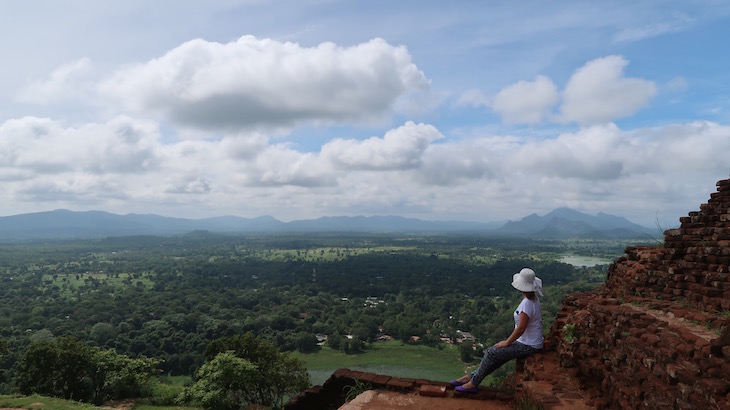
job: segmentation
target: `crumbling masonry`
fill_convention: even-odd
[[[717,182],[717,190],[700,210],[680,219],[681,227],[664,231],[664,245],[655,247],[628,247],[625,255],[614,262],[609,269],[605,284],[593,291],[568,296],[551,329],[549,339],[556,352],[563,370],[574,375],[599,409],[730,409],[730,179]],[[544,358],[536,357],[526,360],[523,378],[529,386],[529,380],[540,380],[543,376],[536,368]]]

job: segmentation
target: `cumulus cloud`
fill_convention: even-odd
[[[413,62],[406,48],[393,46],[379,38],[350,47],[341,47],[329,42],[307,48],[294,43],[244,36],[235,41],[223,44],[198,39],[185,43],[154,60],[120,69],[99,86],[100,92],[118,100],[127,108],[140,113],[155,112],[176,123],[204,129],[236,129],[257,126],[279,127],[304,122],[368,121],[388,113],[400,99],[429,87],[429,81]]]
[[[374,137],[361,141],[350,139],[334,139],[323,146],[321,151],[322,157],[337,165],[338,168],[353,169],[403,169],[416,167],[420,164],[423,153],[432,141],[444,137],[434,126],[425,124],[416,124],[408,121],[406,124],[396,129],[388,131],[383,138]]]
[[[622,175],[623,161],[619,155],[624,153],[621,147],[627,142],[622,140],[622,133],[614,124],[603,126],[596,126],[582,129],[575,133],[563,134],[554,139],[540,140],[526,144],[516,150],[513,156],[516,167],[515,172],[562,178],[576,178],[590,181],[614,179],[618,178]]]
[[[247,176],[248,184],[264,187],[293,186],[307,188],[312,188],[334,184],[336,176],[327,165],[322,163],[315,154],[298,152],[283,145],[275,145],[266,150],[257,157],[254,163],[255,167],[250,169]]]
[[[576,71],[569,80],[563,92],[563,102],[561,108],[562,119],[589,125],[609,122],[619,118],[630,116],[645,106],[656,93],[656,87],[653,82],[638,78],[628,78],[624,76],[623,69],[628,65],[628,61],[622,57],[614,55],[597,59],[590,61]]]
[[[93,173],[103,173],[107,172],[126,174],[142,172],[155,166],[155,142],[158,137],[156,125],[148,122],[139,121],[126,117],[118,117],[105,124],[89,124],[76,128],[67,128],[58,122],[49,119],[33,117],[25,117],[20,119],[9,120],[0,125],[0,157],[6,166],[11,166],[41,174],[52,174],[77,170]]]
[[[686,212],[707,198],[707,187],[696,188],[691,182],[701,177],[710,183],[727,175],[726,151],[730,150],[730,127],[710,122],[697,122],[647,129],[623,130],[614,124],[588,126],[550,138],[521,135],[489,135],[447,140],[434,125],[407,122],[378,136],[359,141],[341,138],[325,143],[319,152],[305,152],[256,132],[227,134],[218,139],[167,141],[160,137],[158,124],[122,116],[106,122],[74,127],[48,119],[25,117],[0,123],[0,177],[3,181],[5,203],[26,204],[26,209],[67,207],[162,213],[187,212],[209,215],[240,214],[246,216],[273,215],[282,219],[348,214],[398,214],[430,218],[473,219],[518,218],[534,212],[545,212],[563,205],[589,212],[610,211],[629,217],[640,216],[651,225],[657,211],[671,208],[673,212]],[[680,188],[701,196],[686,205],[675,191]]]
[[[211,183],[207,179],[195,176],[193,176],[186,180],[179,181],[179,182],[169,188],[167,192],[171,193],[182,194],[200,194],[207,193],[211,191]]]
[[[49,104],[72,100],[87,96],[91,89],[92,85],[90,75],[94,71],[90,59],[83,58],[78,60],[62,65],[52,72],[48,79],[37,80],[24,87],[17,95],[18,100],[25,102],[41,104]]]
[[[495,96],[491,109],[500,114],[505,122],[510,123],[521,123],[536,124],[542,122],[559,100],[559,95],[556,85],[547,77],[540,75],[533,81],[522,81],[504,88]]]

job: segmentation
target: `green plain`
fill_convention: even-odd
[[[392,376],[425,379],[435,381],[447,381],[461,376],[472,370],[476,365],[466,365],[460,361],[458,348],[454,346],[446,346],[442,349],[420,345],[414,345],[404,344],[398,341],[371,343],[363,354],[345,354],[325,346],[317,353],[304,354],[297,352],[292,353],[293,356],[304,360],[311,376],[313,385],[322,385],[331,375],[335,371],[341,368],[364,371]]]

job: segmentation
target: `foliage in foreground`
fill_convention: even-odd
[[[206,361],[196,373],[194,385],[184,391],[180,398],[181,403],[200,403],[204,408],[219,409],[240,409],[251,403],[261,404],[277,408],[283,406],[285,397],[293,396],[309,387],[310,379],[302,360],[292,357],[287,353],[282,353],[270,343],[262,339],[257,338],[250,332],[242,335],[218,339],[212,342],[206,350]]]
[[[25,395],[37,394],[99,404],[111,399],[139,396],[152,376],[158,373],[157,366],[160,360],[148,358],[133,359],[117,353],[113,349],[104,350],[89,346],[69,336],[35,343],[28,348],[20,362],[16,380],[19,391]]]

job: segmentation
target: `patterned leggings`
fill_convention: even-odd
[[[471,378],[471,382],[477,387],[485,377],[510,360],[514,359],[523,358],[541,350],[518,342],[514,342],[508,346],[503,348],[489,347],[485,352],[484,356],[478,368],[469,374]]]

